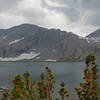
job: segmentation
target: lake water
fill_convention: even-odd
[[[40,78],[40,73],[45,71],[45,67],[48,66],[51,70],[54,75],[55,75],[56,87],[58,87],[58,84],[63,81],[66,83],[69,91],[70,96],[71,94],[70,100],[77,100],[74,98],[76,98],[74,89],[75,87],[79,87],[80,82],[84,81],[83,80],[83,72],[85,67],[85,63],[83,62],[0,62],[0,87],[7,87],[11,88],[11,79],[15,76],[13,75],[19,74],[23,75],[23,73],[28,71],[30,73],[32,81],[33,80],[37,80],[37,82]],[[100,65],[100,63],[97,64]],[[100,70],[100,67],[99,68]]]

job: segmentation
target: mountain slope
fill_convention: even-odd
[[[91,33],[87,36],[86,37],[88,40],[88,42],[89,40],[93,48],[93,52],[96,56],[96,57],[100,62],[100,27],[99,29]]]
[[[92,42],[100,42],[100,29],[96,30],[96,31],[91,33],[87,36],[85,37],[88,39]]]
[[[90,33],[87,37],[100,37],[100,29],[99,29],[94,32]]]
[[[57,61],[77,61],[84,60],[87,54],[88,55],[90,53],[94,53],[94,47],[89,43],[88,43],[87,39],[81,38],[78,36],[70,32],[60,31],[62,30],[56,29],[49,29],[40,27],[35,25],[29,24],[21,24],[23,25],[16,26],[9,29],[1,30],[0,33],[1,34],[0,37],[0,60],[2,61],[6,61],[10,60],[14,61],[17,60],[30,59],[40,61],[52,61],[50,60]]]

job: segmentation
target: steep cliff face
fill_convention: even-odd
[[[93,47],[92,43],[85,38],[80,37],[70,32],[60,31],[62,30],[56,29],[49,29],[40,27],[35,25],[29,24],[21,24],[23,25],[16,26],[9,29],[2,30],[1,28],[0,33],[0,60],[3,61],[13,60],[12,61],[27,59],[28,61],[29,59],[41,61],[52,61],[50,60],[57,61],[77,61],[84,60],[86,56],[87,55],[95,52],[94,49],[97,49],[98,52],[98,47],[95,46],[96,48]]]

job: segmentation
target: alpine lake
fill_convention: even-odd
[[[26,62],[23,61],[19,62],[0,62],[0,87],[3,87],[12,88],[12,84],[11,81],[15,75],[19,74],[22,75],[25,73],[23,72],[28,72],[30,73],[31,81],[35,80],[39,81],[41,72],[45,72],[45,67],[48,66],[51,70],[55,77],[55,85],[57,91],[59,89],[59,85],[61,82],[65,82],[68,89],[68,90],[70,97],[68,100],[77,100],[76,97],[77,99],[76,93],[74,89],[75,88],[76,88],[80,87],[80,83],[84,81],[83,78],[84,74],[85,62],[40,62],[24,61]],[[99,71],[100,69],[100,63],[96,63],[98,64]],[[58,95],[57,94],[56,92],[53,98],[54,98]],[[99,80],[100,82],[100,77]]]

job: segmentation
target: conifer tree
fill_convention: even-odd
[[[75,88],[76,91],[78,96],[78,100],[98,100],[99,99],[99,95],[97,91],[99,86],[98,85],[98,81],[97,83],[98,76],[99,76],[97,72],[98,72],[98,70],[97,66],[95,62],[95,56],[93,55],[88,55],[86,59],[86,63],[85,61],[86,65],[86,67],[84,71],[84,78],[85,82],[84,83],[80,83],[81,88]]]
[[[28,73],[24,73],[24,81],[20,75],[16,75],[12,81],[13,85],[14,86],[12,90],[5,90],[3,94],[3,96],[1,100],[36,100],[36,92],[35,88],[36,84],[36,81],[31,82],[30,79],[29,73],[27,72]]]
[[[39,82],[38,83],[37,85],[36,81],[31,82],[29,73],[28,72],[24,73],[24,80],[20,75],[16,75],[12,81],[13,85],[13,89],[12,90],[6,89],[3,94],[2,100],[52,100],[52,96],[50,95],[52,95],[55,81],[54,82],[54,77],[51,71],[47,66],[46,68],[46,72],[45,76],[44,73],[41,73],[41,77],[40,75],[41,78]]]
[[[51,95],[53,92],[55,80],[54,82],[54,76],[51,71],[47,66],[46,68],[46,77],[44,77],[44,73],[41,73],[41,79],[39,83],[38,82],[38,87],[39,93],[41,100],[52,100],[52,96]]]
[[[62,99],[62,100],[66,100],[66,97],[69,97],[69,95],[67,91],[66,86],[64,82],[63,81],[60,85],[60,88],[59,93]]]

